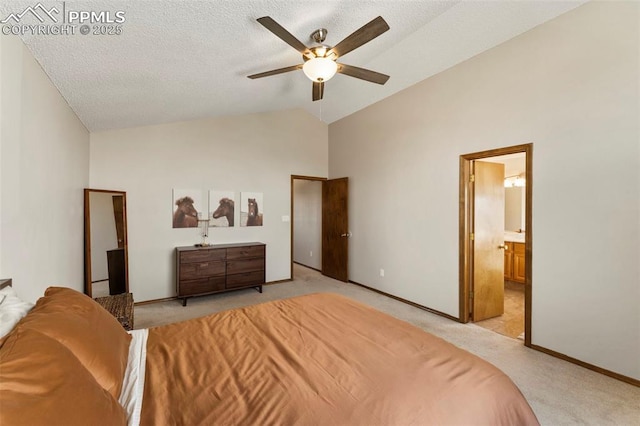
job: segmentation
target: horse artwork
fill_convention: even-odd
[[[198,227],[198,222],[197,211],[193,205],[194,202],[192,198],[187,196],[179,199],[175,203],[177,207],[174,213],[173,220],[173,228],[179,228]]]
[[[234,200],[227,197],[219,199],[219,204],[216,210],[212,214],[212,219],[226,218],[228,227],[234,227]],[[218,225],[214,224],[213,226],[226,226],[224,225]]]
[[[248,201],[248,211],[247,226],[262,226],[262,214],[259,213],[259,206],[254,198],[250,198]]]
[[[263,226],[263,214],[260,210],[260,206],[262,205],[262,193],[251,193],[243,192],[241,195],[241,226]]]
[[[199,226],[198,221],[199,217],[198,208],[201,204],[198,195],[201,195],[199,190],[174,190],[173,203],[175,207],[173,214],[173,228],[195,228]]]

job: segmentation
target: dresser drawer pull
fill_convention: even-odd
[[[200,266],[200,268],[206,268],[210,265],[207,263],[202,263],[198,266]]]

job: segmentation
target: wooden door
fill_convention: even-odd
[[[124,197],[120,195],[112,196],[113,203],[113,207],[114,215],[117,237],[118,248],[124,248],[125,243],[124,228]]]
[[[350,236],[348,225],[348,177],[323,181],[322,194],[322,274],[341,281],[348,282],[348,240]]]
[[[474,235],[473,250],[473,278],[472,282],[473,300],[472,319],[478,321],[504,314],[504,180],[504,164],[474,161],[474,196],[473,231]]]

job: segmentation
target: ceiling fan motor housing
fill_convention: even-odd
[[[310,36],[311,39],[320,44],[324,42],[325,39],[328,32],[325,28],[320,28],[313,32]]]

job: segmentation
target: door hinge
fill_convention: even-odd
[[[474,241],[475,237],[475,234],[474,233],[470,233],[470,240],[473,241]]]
[[[474,297],[474,292],[472,291],[469,292],[469,296],[472,300]]]
[[[469,178],[469,182],[471,183],[475,182],[475,174],[470,174]]]

